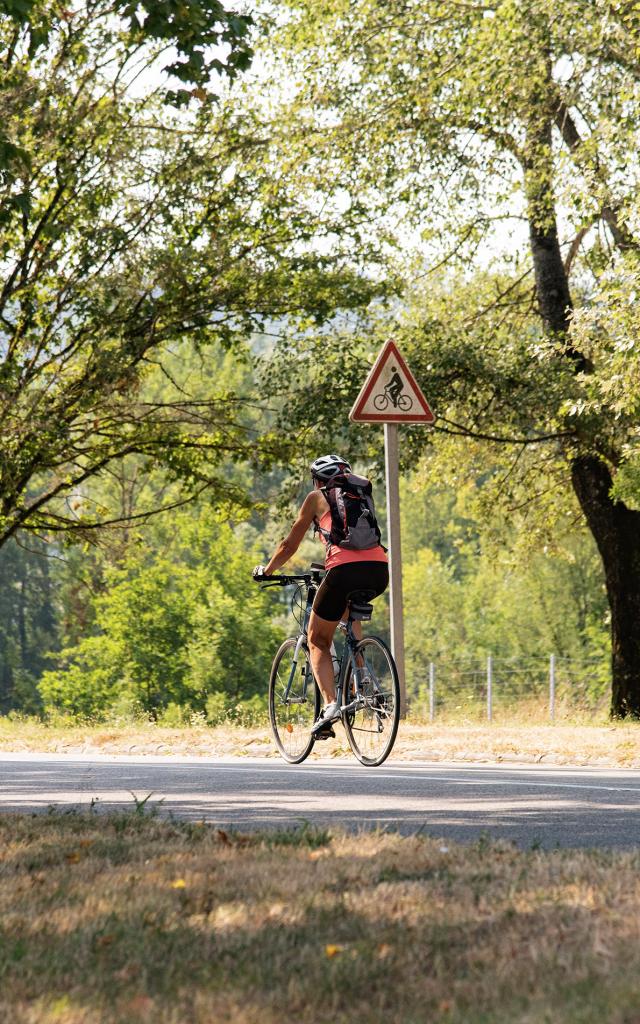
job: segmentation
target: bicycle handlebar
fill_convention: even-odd
[[[262,578],[255,578],[255,581],[263,587],[276,586],[285,586],[297,583],[302,583],[308,586],[313,582],[319,582],[324,574],[324,569],[313,568],[311,571],[303,574],[262,576]]]

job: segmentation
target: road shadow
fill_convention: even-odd
[[[280,763],[264,765],[218,765],[208,762],[138,764],[85,761],[38,760],[30,762],[23,760],[0,763],[0,811],[39,812],[53,806],[60,808],[132,809],[141,799],[161,814],[212,822],[239,830],[287,827],[306,819],[315,825],[350,829],[391,829],[404,834],[421,833],[463,842],[473,842],[481,836],[511,840],[521,847],[635,847],[640,837],[640,787],[618,787],[601,775],[593,785],[573,786],[552,779],[537,787],[524,772],[466,768],[452,777],[450,769],[408,770],[397,773],[347,769],[330,765],[291,769]]]

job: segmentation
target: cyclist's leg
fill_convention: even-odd
[[[336,698],[333,660],[331,656],[331,646],[335,632],[346,605],[348,586],[345,582],[345,566],[338,566],[330,569],[324,578],[315,597],[308,630],[309,655],[314,675],[326,703],[332,703]]]
[[[336,694],[333,661],[331,654],[331,645],[339,620],[333,621],[327,621],[312,611],[310,618],[308,630],[308,637],[309,655],[314,675],[326,704],[334,702],[336,698]]]

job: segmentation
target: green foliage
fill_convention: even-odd
[[[362,304],[378,287],[351,268],[337,274],[338,250],[319,259],[304,250],[320,219],[308,202],[298,202],[298,182],[276,172],[273,145],[259,115],[230,100],[177,113],[163,105],[154,47],[118,27],[112,2],[60,14],[56,5],[37,2],[31,14],[62,18],[33,55],[23,37],[36,29],[27,11],[24,31],[0,16],[0,38],[11,54],[0,70],[0,100],[5,168],[0,175],[0,261],[5,271],[0,296],[0,413],[4,428],[0,457],[0,544],[21,529],[51,534],[93,529],[105,519],[98,506],[74,516],[72,506],[88,481],[131,454],[164,469],[170,481],[184,481],[183,499],[216,486],[218,468],[232,460],[277,458],[289,445],[247,412],[247,400],[207,375],[208,388],[183,387],[170,368],[188,345],[213,362],[222,348],[245,361],[247,338],[270,317],[325,320],[340,294],[346,306]],[[135,34],[165,42],[180,36],[188,62],[211,42],[210,21],[222,18],[228,32],[244,39],[247,18],[226,17],[220,4],[148,0],[125,8]],[[164,393],[148,387],[160,364],[165,375]],[[205,75],[208,58],[187,73]]]
[[[472,480],[456,497],[450,488],[433,480],[429,483],[422,472],[414,477],[412,489],[405,488],[403,526],[405,627],[407,651],[407,671],[411,686],[417,688],[427,680],[428,661],[458,663],[466,660],[481,664],[488,653],[521,665],[535,661],[542,665],[550,652],[567,659],[594,658],[607,651],[607,602],[596,548],[587,532],[574,526],[562,532],[556,521],[548,536],[542,521],[534,531],[521,512],[505,517],[496,509],[487,517],[482,500],[483,487],[491,488],[491,478],[484,484]]]
[[[230,699],[221,693],[216,693],[207,698],[206,707],[206,721],[210,725],[236,724],[245,727],[264,726],[268,720],[268,702],[266,690],[260,694],[255,694],[250,698],[238,701]]]
[[[70,41],[74,29],[87,18],[110,19],[114,27],[113,38],[122,38],[131,46],[174,46],[179,58],[163,67],[164,72],[195,88],[166,92],[167,101],[181,106],[194,95],[207,97],[204,87],[209,85],[212,74],[216,72],[231,79],[250,65],[253,53],[248,36],[253,21],[250,15],[227,10],[218,0],[181,0],[180,4],[171,0],[106,0],[98,4],[75,5],[72,11],[48,0],[4,0],[0,6],[0,30],[7,29],[11,41],[10,58],[25,52],[33,59],[42,49],[53,44],[56,37],[61,35]],[[212,47],[219,47],[214,56]]]
[[[16,707],[27,713],[36,713],[41,706],[36,684],[41,673],[50,663],[50,652],[58,646],[58,617],[49,554],[43,543],[34,539],[28,549],[11,542],[0,550],[0,711],[5,713]]]
[[[315,436],[330,431],[329,404],[336,401],[341,422],[381,341],[392,332],[401,343],[438,414],[437,430],[531,444],[546,439],[562,461],[589,450],[614,467],[637,438],[633,303],[624,304],[637,285],[637,151],[640,116],[640,75],[627,50],[640,42],[640,21],[627,5],[595,5],[587,0],[532,0],[525,4],[504,0],[490,7],[450,2],[403,7],[362,0],[349,4],[333,0],[319,6],[306,0],[287,0],[271,36],[275,76],[286,71],[294,82],[278,114],[291,122],[290,144],[325,203],[341,199],[368,214],[372,232],[384,232],[400,253],[387,264],[405,275],[405,307],[386,316],[376,309],[373,324],[284,342],[269,372],[284,394],[289,422]],[[532,240],[542,232],[555,239],[559,230],[566,272],[576,307],[589,302],[597,286],[597,306],[577,317],[566,339],[569,286],[559,322],[552,322],[550,294],[557,286],[547,278]],[[424,431],[409,431],[406,458],[411,465],[424,444]],[[286,391],[301,374],[295,367],[297,351],[306,372],[297,398]],[[364,452],[371,446],[358,430],[351,435]],[[617,266],[614,251],[624,254],[624,268]],[[589,373],[575,372],[585,358]],[[327,377],[335,383],[322,397]]]
[[[186,514],[171,519],[171,532],[160,529],[155,548],[135,546],[117,567],[106,571],[106,592],[96,600],[96,635],[83,637],[75,646],[62,652],[58,669],[45,673],[39,687],[46,710],[61,709],[82,717],[102,718],[125,697],[147,714],[180,717],[196,712],[242,718],[244,709],[232,710],[255,693],[263,693],[278,635],[269,621],[264,596],[251,581],[248,569],[253,554],[243,536],[203,510],[197,521]],[[224,704],[208,703],[212,695],[222,694]]]

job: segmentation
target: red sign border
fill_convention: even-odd
[[[431,423],[435,422],[435,416],[414,377],[397,347],[394,341],[390,339],[385,344],[379,354],[349,414],[349,419],[355,422]],[[403,371],[414,390],[420,404],[424,411],[423,415],[383,413],[372,413],[362,414],[358,410],[366,404],[374,387],[378,382],[383,364],[390,351],[400,365]]]

